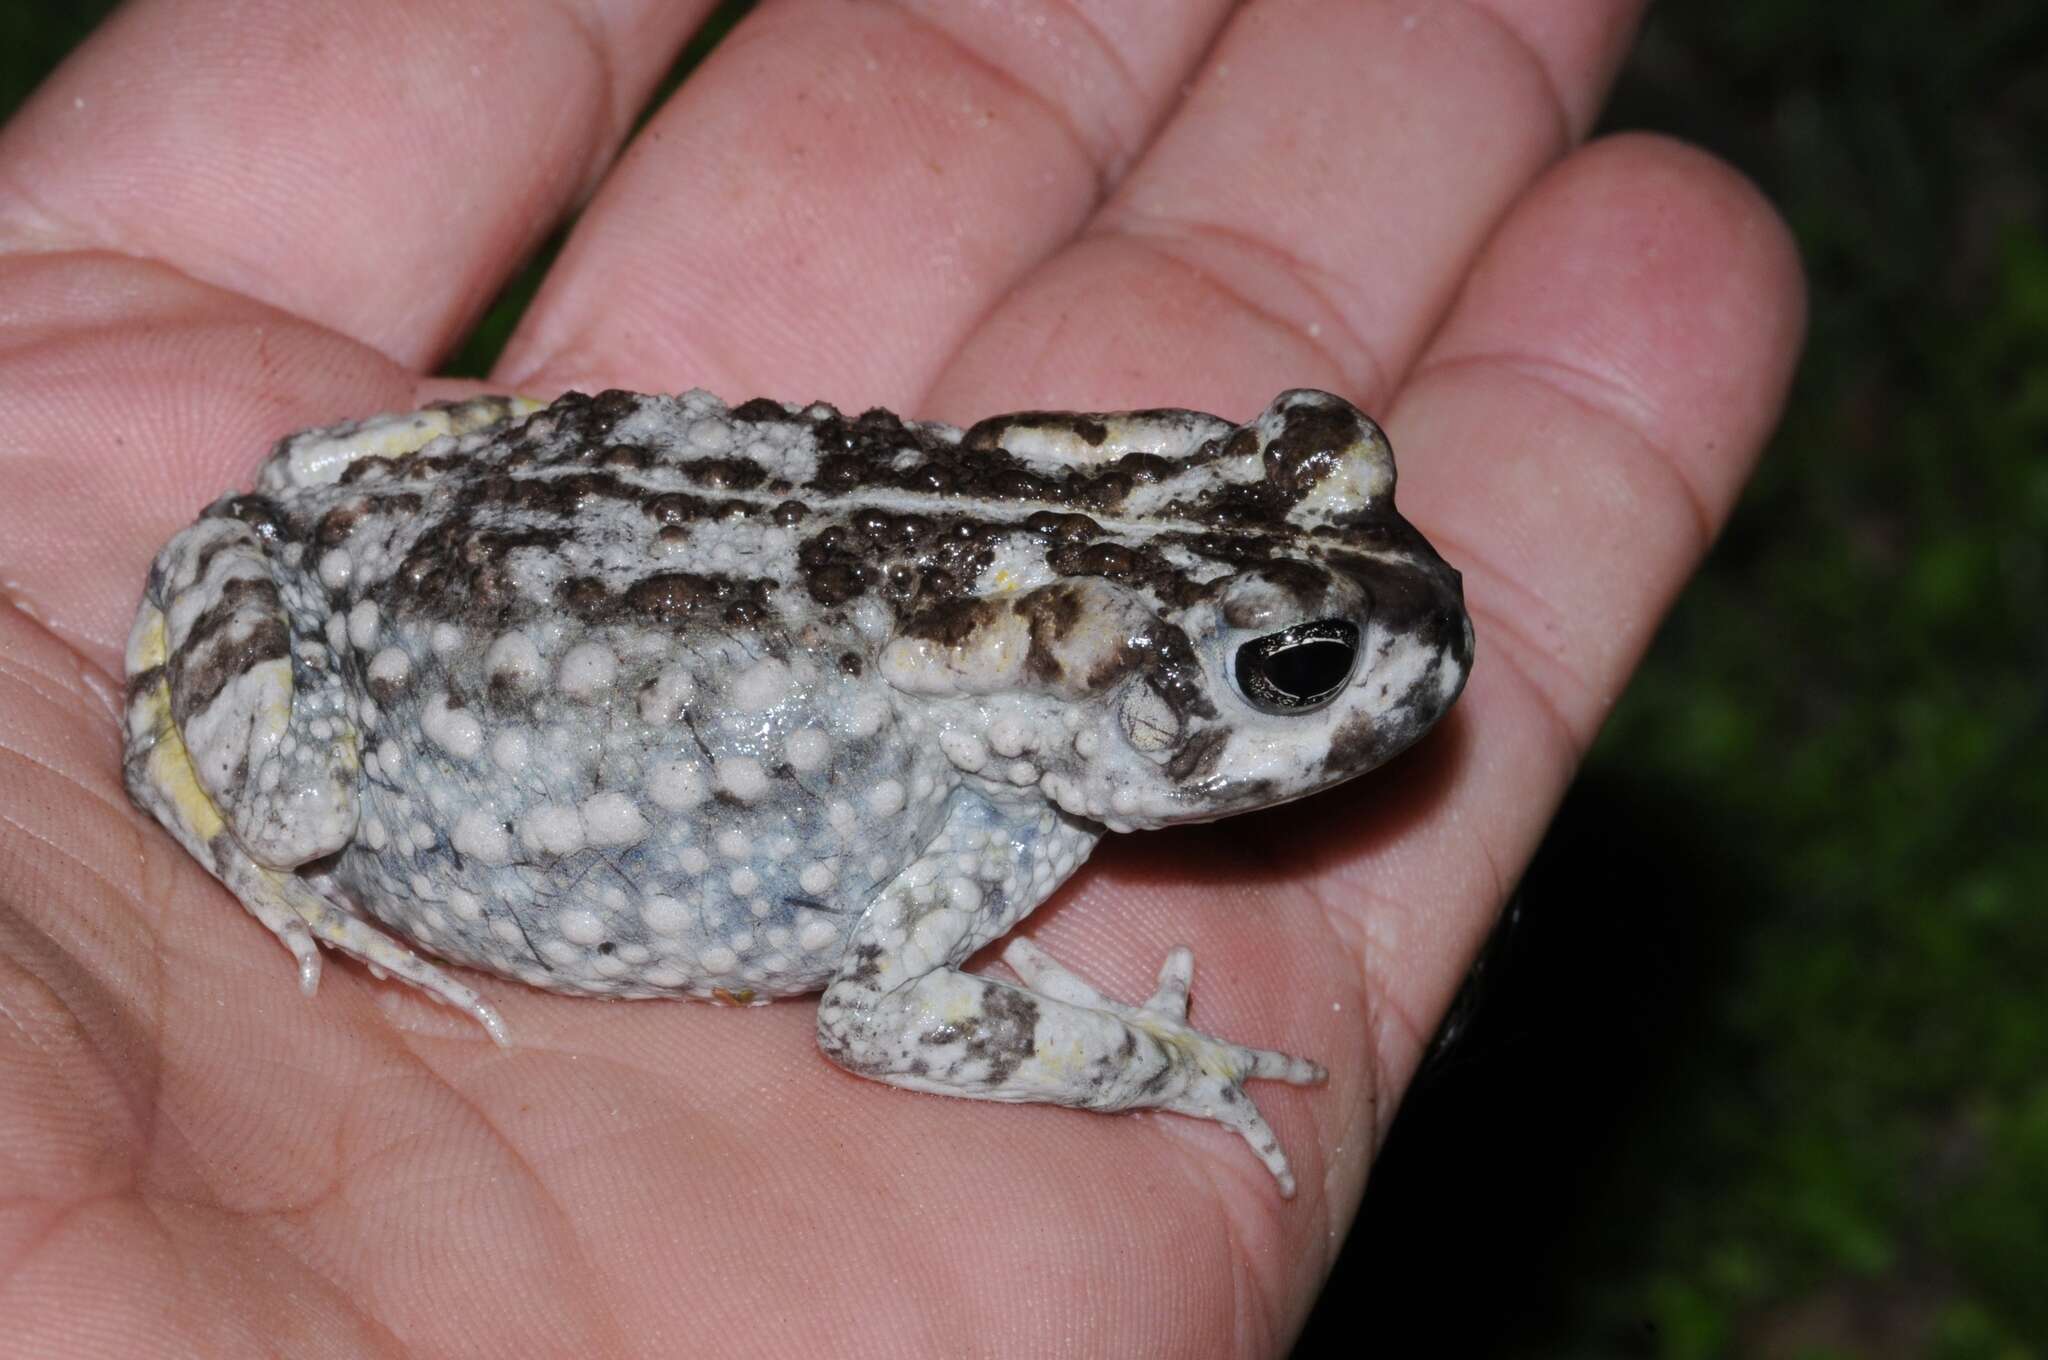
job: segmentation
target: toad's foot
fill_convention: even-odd
[[[984,943],[1003,934],[1056,879],[1031,867],[1085,850],[1095,832],[1057,819],[1014,816],[975,797],[960,796],[930,851],[881,893],[861,921],[818,1012],[819,1042],[826,1055],[853,1072],[907,1088],[985,1100],[1048,1103],[1101,1111],[1159,1108],[1218,1121],[1240,1133],[1273,1174],[1283,1195],[1292,1195],[1295,1180],[1275,1137],[1242,1089],[1252,1077],[1308,1084],[1324,1079],[1322,1067],[1291,1056],[1228,1044],[1193,1030],[1185,1022],[1193,956],[1183,948],[1171,951],[1151,998],[1137,1007],[1112,1001],[1031,945],[1013,942],[1004,956],[1025,985],[963,971],[959,965]]]
[[[314,995],[321,973],[320,944],[363,963],[376,978],[393,977],[476,1020],[499,1046],[509,1046],[509,1033],[495,1010],[476,992],[309,883],[300,873],[260,866],[221,828],[208,841],[195,840],[186,821],[174,815],[165,821],[192,852],[295,957],[302,993]]]
[[[222,866],[215,871],[252,914],[281,941],[297,960],[301,989],[308,997],[316,991],[321,969],[320,944],[363,963],[375,977],[395,977],[440,1002],[472,1016],[499,1046],[510,1047],[509,1033],[495,1010],[477,993],[378,928],[315,891],[299,874],[260,867],[230,844],[217,843],[210,849]]]
[[[1170,1059],[1164,1071],[1147,1071],[1137,1100],[1119,1108],[1154,1107],[1217,1121],[1239,1133],[1274,1175],[1284,1196],[1292,1197],[1296,1182],[1277,1138],[1242,1089],[1248,1079],[1274,1079],[1299,1086],[1325,1082],[1327,1071],[1318,1063],[1283,1053],[1232,1044],[1196,1031],[1187,1024],[1188,996],[1193,973],[1193,953],[1183,946],[1172,949],[1161,966],[1154,994],[1138,1007],[1106,998],[1030,941],[1016,937],[1005,946],[1002,959],[1036,994],[1071,1005],[1114,1015],[1153,1040]]]

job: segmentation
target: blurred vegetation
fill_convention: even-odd
[[[1606,126],[1663,130],[1710,147],[1757,179],[1794,224],[1813,280],[1812,344],[1785,425],[1741,509],[1609,725],[1395,1128],[1332,1293],[1368,1320],[1319,1314],[1298,1352],[1709,1357],[2048,1357],[2048,762],[2048,10],[2033,1],[1880,0],[1854,8],[1812,0],[1691,0],[1658,10],[1630,62]],[[0,4],[0,114],[12,106],[110,4]],[[539,262],[509,287],[452,367],[483,373],[539,279]]]

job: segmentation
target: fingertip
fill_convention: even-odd
[[[1612,249],[1621,285],[1634,285],[1628,301],[1640,296],[1663,304],[1662,310],[1645,310],[1645,322],[1665,328],[1644,335],[1697,354],[1708,348],[1740,359],[1745,381],[1760,361],[1787,370],[1803,342],[1808,290],[1798,245],[1786,221],[1756,183],[1732,165],[1698,147],[1658,134],[1626,133],[1594,142],[1560,168],[1560,190],[1584,196],[1605,209],[1606,233],[1588,236],[1589,247]]]
[[[1797,246],[1782,216],[1749,178],[1706,151],[1664,136],[1629,132],[1597,140],[1563,161],[1533,187],[1491,243],[1430,363],[1515,352],[1535,356],[1555,374],[1579,375],[1581,397],[1609,410],[1683,463],[1682,471],[1717,512],[1725,511],[1778,415],[1805,334],[1806,284]]]

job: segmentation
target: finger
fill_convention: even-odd
[[[1085,219],[1172,102],[1226,7],[1218,0],[1138,7],[1108,1],[962,6],[940,1],[853,7],[834,0],[781,0],[753,13],[662,110],[587,211],[498,370],[514,385],[709,386],[734,399],[764,392],[900,405],[917,396],[975,319]]]
[[[1463,709],[1471,753],[1452,777],[1444,815],[1373,862],[1374,919],[1353,922],[1375,992],[1395,1020],[1382,1053],[1398,1090],[1457,984],[1506,889],[1534,848],[1576,765],[1647,646],[1658,622],[1718,530],[1780,410],[1803,333],[1804,295],[1795,249],[1782,222],[1750,185],[1705,154],[1659,139],[1632,136],[1591,146],[1546,175],[1504,224],[1386,422],[1396,448],[1419,452],[1421,475],[1403,482],[1402,507],[1462,570],[1479,653]]]
[[[107,255],[62,252],[0,255],[0,292],[7,322],[0,333],[0,464],[0,576],[7,602],[38,619],[111,675],[119,675],[121,649],[153,553],[202,506],[228,487],[244,486],[265,448],[282,433],[350,414],[406,406],[417,379],[396,364],[329,331],[195,281],[164,265]]]
[[[1640,6],[1631,0],[1586,0],[1569,6],[1532,0],[1415,7],[1332,0],[1292,5],[1269,1],[1248,8],[1230,25],[1181,109],[1083,237],[1012,296],[973,338],[929,402],[932,413],[964,419],[990,404],[1088,409],[1174,403],[1246,415],[1283,386],[1324,385],[1369,402],[1388,391],[1441,314],[1472,256],[1516,193],[1583,132],[1632,30]]]
[[[505,273],[595,178],[708,0],[674,4],[648,0],[252,0],[225,18],[218,7],[181,0],[146,0],[123,8],[68,61],[0,135],[0,246],[20,251],[103,250],[144,257],[338,330],[414,367],[442,353],[489,298]]]

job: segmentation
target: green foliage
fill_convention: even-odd
[[[0,117],[9,116],[41,79],[115,7],[115,0],[80,0],[76,3],[0,4]]]
[[[1610,1194],[1656,1201],[1655,1218],[1594,1266],[1557,1338],[1606,1336],[1648,1318],[1656,1354],[2022,1356],[2048,1350],[2048,799],[2048,582],[2048,247],[2041,148],[2048,145],[2048,18],[2037,5],[1890,3],[1859,8],[1756,2],[1662,11],[1626,79],[1617,120],[1677,129],[1729,155],[1763,183],[1796,227],[1813,279],[1812,344],[1782,433],[1708,569],[1682,602],[1594,754],[1588,774],[1684,791],[1699,823],[1734,841],[1752,899],[1730,904],[1732,957],[1683,1060],[1691,1069],[1673,1101],[1635,1116],[1635,1156],[1612,1173]]]

